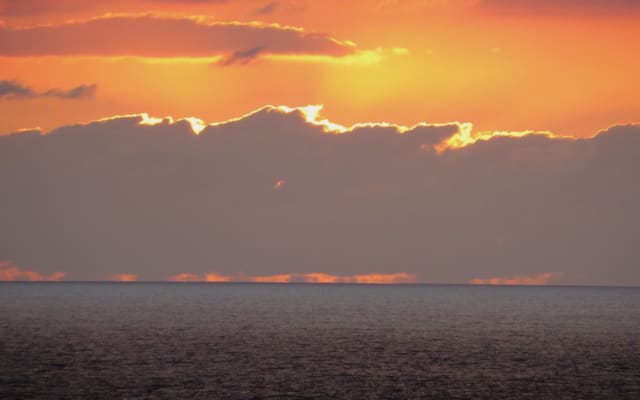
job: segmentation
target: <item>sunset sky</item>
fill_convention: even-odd
[[[109,116],[145,112],[155,116],[194,117],[213,122],[239,116],[267,104],[297,106],[323,103],[325,116],[338,123],[350,125],[357,122],[382,121],[411,125],[420,122],[471,122],[478,130],[548,130],[562,135],[589,136],[613,124],[635,121],[640,110],[637,94],[640,90],[640,59],[638,55],[640,3],[634,0],[367,0],[356,1],[178,0],[0,0],[0,76],[40,95],[52,89],[68,90],[83,85],[96,85],[95,90],[74,100],[58,96],[23,96],[0,85],[0,133],[38,126],[47,131],[57,126]]]
[[[12,191],[3,200],[0,280],[40,278],[90,279],[253,280],[366,283],[376,281],[418,282],[640,284],[640,273],[634,272],[640,259],[631,237],[640,231],[632,200],[638,199],[638,124],[640,112],[640,0],[104,0],[0,0],[0,154],[1,182]],[[91,249],[90,241],[81,250],[58,239],[81,240],[87,228],[107,247]],[[361,233],[380,230],[398,239],[386,253],[375,246],[389,239],[383,235],[362,239]],[[212,235],[224,252],[202,238],[209,225],[220,222],[228,231]],[[144,257],[155,248],[184,240],[175,254]],[[179,225],[186,232],[150,239],[156,229],[172,229]],[[315,135],[352,136],[352,140],[316,142]],[[144,216],[127,207],[163,203]],[[446,240],[418,224],[418,220],[445,230]],[[146,236],[139,248],[121,241],[120,232],[134,241]],[[98,253],[103,258],[96,270],[83,270]],[[309,222],[299,237],[292,226],[303,220]],[[127,227],[107,215],[130,216]],[[124,185],[119,174],[141,174]],[[214,187],[185,184],[190,179],[206,181]],[[81,198],[93,201],[94,209],[75,204]],[[518,259],[530,257],[535,254],[522,268],[514,266]],[[217,131],[221,139],[193,135]],[[455,237],[466,241],[456,256]],[[270,248],[258,243],[261,234],[269,238]],[[602,268],[613,256],[612,275]],[[431,244],[420,244],[415,235],[431,238]],[[546,232],[560,217],[567,223]],[[209,176],[195,166],[218,169]],[[77,175],[94,173],[90,184]],[[472,168],[476,176],[463,175],[463,168]],[[343,243],[352,235],[356,237],[353,247]],[[480,199],[476,205],[457,195]],[[167,218],[159,226],[153,216]],[[590,250],[574,258],[588,243]],[[479,270],[464,269],[472,261]]]

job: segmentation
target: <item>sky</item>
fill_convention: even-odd
[[[640,285],[639,257],[634,238],[640,237],[638,174],[640,59],[638,55],[640,2],[632,0],[365,0],[357,1],[315,0],[0,0],[0,182],[6,193],[0,201],[0,280],[99,280],[250,281],[356,283],[591,284]]]

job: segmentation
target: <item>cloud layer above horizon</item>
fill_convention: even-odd
[[[74,99],[90,98],[95,96],[97,85],[93,84],[83,84],[70,89],[63,89],[55,88],[40,92],[36,91],[31,87],[19,82],[11,80],[0,80],[0,101],[5,100],[21,100],[45,97],[49,97],[69,100]]]
[[[0,56],[102,56],[106,57],[123,56],[152,57],[209,57],[260,48],[262,52],[270,54],[292,54],[333,56],[337,57],[354,54],[353,43],[339,41],[324,33],[306,32],[300,28],[255,22],[223,22],[197,18],[126,14],[122,15],[111,15],[85,20],[54,24],[15,28],[0,25]]]
[[[544,282],[584,284],[640,284],[639,261],[640,218],[636,210],[640,200],[640,125],[614,126],[589,139],[558,138],[548,134],[514,135],[474,135],[467,124],[421,124],[411,128],[385,124],[368,124],[345,128],[320,119],[317,108],[267,107],[241,118],[207,126],[193,120],[155,119],[140,115],[119,117],[59,128],[45,135],[35,130],[0,137],[0,184],[4,191],[0,204],[0,259],[14,261],[21,269],[41,271],[43,277],[64,270],[65,278],[77,280],[116,276],[124,271],[140,280],[163,280],[186,272],[200,278],[213,271],[223,277],[245,274],[255,277],[289,276],[293,280],[313,274],[341,277],[405,273],[421,282]],[[465,141],[466,147],[454,149],[455,136],[480,139]]]

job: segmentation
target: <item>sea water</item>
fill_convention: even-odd
[[[432,285],[262,284],[111,283],[0,283],[0,399],[488,399],[640,399],[640,289],[587,287],[519,287]]]

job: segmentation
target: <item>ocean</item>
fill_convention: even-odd
[[[0,399],[493,399],[640,399],[640,288],[570,287],[516,287],[447,285],[253,284],[229,283],[10,283],[0,283]]]

